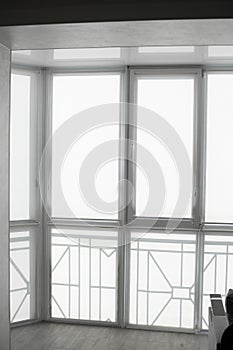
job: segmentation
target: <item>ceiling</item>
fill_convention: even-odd
[[[38,25],[16,26],[0,27],[0,43],[13,50],[51,49],[66,48],[105,47],[132,47],[145,46],[196,45],[233,45],[233,19],[212,19],[208,20],[170,20],[118,22],[80,23],[68,24]]]

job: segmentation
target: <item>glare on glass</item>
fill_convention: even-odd
[[[13,74],[11,82],[11,109],[10,132],[10,216],[11,220],[16,220],[29,219],[29,212],[30,168],[30,92],[30,86],[31,80],[30,76],[18,74]]]
[[[233,124],[233,103],[232,99],[233,79],[233,74],[226,74],[208,74],[207,101],[207,147],[206,170],[206,193],[205,216],[205,221],[210,222],[229,223],[233,222],[233,172],[233,140],[232,136]]]
[[[159,76],[148,79],[139,78],[137,89],[137,101],[138,105],[151,110],[166,120],[172,127],[183,143],[190,160],[191,168],[193,157],[193,130],[194,108],[194,78],[187,78],[177,77],[171,78]],[[156,138],[143,129],[140,129],[140,125],[143,125],[143,113],[139,110],[137,121],[137,144],[145,149],[153,155],[160,167],[162,171],[166,189],[165,199],[163,208],[161,212],[157,212],[151,208],[146,210],[146,206],[150,189],[149,184],[146,180],[146,176],[156,179],[156,173],[150,174],[144,174],[137,166],[136,175],[136,216],[161,217],[172,217],[173,213],[178,197],[180,189],[179,176],[175,162],[164,145]],[[191,200],[187,205],[187,209],[183,216],[188,218],[192,216],[191,209]],[[137,163],[139,164],[143,161],[140,150],[137,155]],[[192,193],[192,179],[190,179],[190,186],[189,190],[191,199]]]

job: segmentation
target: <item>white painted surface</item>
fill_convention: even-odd
[[[10,349],[9,311],[9,98],[10,76],[10,51],[6,48],[0,45],[0,228],[1,226],[0,233],[0,346],[1,350],[6,350]]]
[[[170,45],[228,45],[233,44],[233,39],[232,35],[233,29],[233,19],[207,19],[203,20],[175,20],[116,22],[84,23],[47,25],[0,27],[0,42],[12,49],[16,50],[23,49],[69,48],[80,47],[133,46]]]

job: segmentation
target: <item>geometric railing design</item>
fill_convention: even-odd
[[[55,318],[92,320],[116,322],[116,303],[117,281],[117,232],[101,232],[97,230],[93,232],[82,230],[67,230],[63,233],[52,229],[52,271],[51,312],[51,316]]]
[[[196,251],[196,234],[170,234],[150,233],[141,236],[133,231],[130,252],[130,293],[129,322],[132,324],[194,329],[195,277]],[[117,306],[117,251],[118,235],[117,231],[105,230],[101,231],[96,230],[68,230],[64,233],[53,229],[51,235],[52,240],[51,261],[51,316],[55,318],[89,320],[116,322]],[[10,283],[11,323],[35,318],[35,284],[36,276],[33,232],[29,231],[11,232],[10,237]],[[233,235],[205,234],[204,249],[203,277],[202,310],[202,329],[208,329],[208,310],[210,293],[219,293],[225,296],[229,288],[233,288]]]
[[[155,233],[147,234],[139,238],[139,234],[132,233],[132,238],[137,237],[136,241],[131,243],[131,265],[130,278],[131,282],[130,293],[130,324],[150,325],[187,328],[194,328],[194,308],[195,286],[195,269],[196,235],[159,234]]]
[[[30,253],[30,232],[29,231],[25,232],[11,232],[10,237],[10,289],[11,311],[11,322],[15,322],[30,319]]]
[[[203,287],[202,322],[202,328],[207,330],[208,326],[208,318],[209,296],[210,293],[220,293],[224,298],[229,288],[233,288],[233,236],[221,235],[209,235],[205,234],[204,257]]]

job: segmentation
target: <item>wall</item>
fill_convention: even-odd
[[[9,183],[9,98],[10,76],[10,50],[0,45],[0,350],[8,350],[10,346],[9,311],[9,193],[8,189]]]

